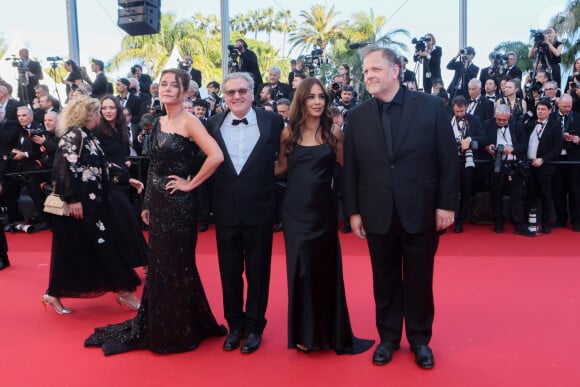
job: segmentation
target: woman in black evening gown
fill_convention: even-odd
[[[43,304],[52,306],[58,314],[67,314],[72,311],[61,304],[60,297],[88,298],[100,296],[109,291],[118,292],[126,298],[137,298],[132,294],[141,282],[138,276],[124,260],[122,250],[117,242],[114,222],[110,216],[104,189],[106,182],[106,160],[98,141],[92,132],[99,122],[99,102],[85,95],[69,102],[62,115],[58,131],[60,138],[53,166],[53,178],[56,193],[61,195],[63,200],[69,204],[72,216],[54,216],[51,260],[49,284],[46,294],[42,298]]]
[[[151,135],[150,165],[142,220],[150,225],[149,240],[148,273],[145,284],[141,304],[136,318],[120,323],[97,329],[85,342],[85,346],[100,346],[107,355],[139,349],[147,349],[159,353],[183,352],[195,349],[205,337],[226,335],[226,329],[217,323],[208,303],[195,262],[195,249],[197,238],[196,222],[198,207],[193,190],[209,177],[223,160],[223,154],[198,119],[183,110],[182,103],[183,95],[189,84],[189,75],[180,69],[169,69],[162,72],[160,84],[160,98],[167,111],[167,115],[162,117]],[[199,147],[207,156],[200,169],[195,157]]]
[[[276,167],[276,174],[287,171],[287,190],[284,198],[283,211],[284,235],[286,250],[288,285],[288,346],[302,351],[333,350],[338,354],[359,353],[368,350],[374,341],[357,339],[353,336],[346,302],[342,269],[342,260],[337,231],[337,214],[332,195],[332,177],[336,161],[342,164],[343,133],[338,127],[333,126],[328,110],[330,99],[322,84],[316,78],[308,78],[302,82],[296,91],[290,110],[290,121],[281,138],[281,151]]]
[[[110,94],[101,98],[101,118],[100,123],[96,130],[96,135],[105,154],[106,159],[109,164],[109,204],[117,226],[117,234],[126,254],[125,258],[132,267],[146,266],[147,256],[147,243],[142,232],[140,222],[135,209],[129,199],[132,185],[140,192],[143,188],[143,184],[139,181],[130,177],[128,157],[130,153],[129,134],[122,108],[117,99]],[[120,297],[119,302],[125,301]]]

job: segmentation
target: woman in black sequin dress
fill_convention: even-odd
[[[195,261],[195,249],[197,238],[196,224],[198,207],[193,190],[209,177],[223,160],[223,154],[215,142],[196,118],[183,110],[181,102],[189,83],[189,75],[182,70],[170,69],[162,72],[159,96],[167,111],[167,115],[162,117],[151,135],[151,159],[142,220],[150,225],[148,273],[139,310],[135,319],[97,329],[85,342],[85,346],[100,346],[107,355],[138,349],[147,349],[159,353],[183,352],[195,349],[204,338],[224,336],[227,330],[217,323],[204,292]],[[200,168],[195,156],[200,147],[207,156]]]

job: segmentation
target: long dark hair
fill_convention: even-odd
[[[113,137],[113,131],[120,132],[122,136],[124,142],[129,142],[127,122],[123,113],[123,108],[120,103],[119,100],[112,95],[109,94],[104,96],[100,100],[101,107],[104,100],[111,100],[114,104],[117,111],[117,115],[114,124],[112,125],[107,121],[101,113],[99,126],[95,130],[96,135],[104,135],[108,137]]]
[[[300,143],[302,138],[301,133],[301,129],[306,123],[307,119],[306,106],[306,102],[314,85],[319,85],[324,94],[325,102],[324,111],[320,118],[320,125],[319,129],[321,138],[324,144],[330,145],[335,150],[337,141],[336,137],[332,132],[333,121],[329,113],[330,101],[330,97],[321,82],[317,78],[309,77],[302,81],[296,90],[290,107],[288,127],[290,131],[290,136],[284,140],[283,147],[286,154],[292,153],[296,144]]]

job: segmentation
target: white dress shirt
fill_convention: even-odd
[[[260,136],[260,132],[258,127],[256,113],[252,108],[245,117],[236,117],[232,112],[228,113],[220,129],[223,138],[229,155],[238,175],[248,159]],[[235,126],[231,124],[233,119],[247,119],[248,125],[241,123]]]

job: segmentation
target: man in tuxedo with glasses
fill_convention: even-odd
[[[254,80],[250,74],[243,72],[226,74],[223,83],[224,97],[228,110],[209,118],[207,124],[208,131],[216,140],[224,154],[224,161],[214,174],[214,216],[225,317],[229,326],[229,332],[223,346],[224,350],[231,351],[239,347],[244,336],[247,336],[241,347],[241,352],[248,354],[258,349],[266,322],[265,314],[268,300],[272,243],[272,229],[276,210],[274,165],[280,146],[280,137],[284,124],[281,115],[261,109],[252,109]],[[248,289],[244,309],[244,270]]]

